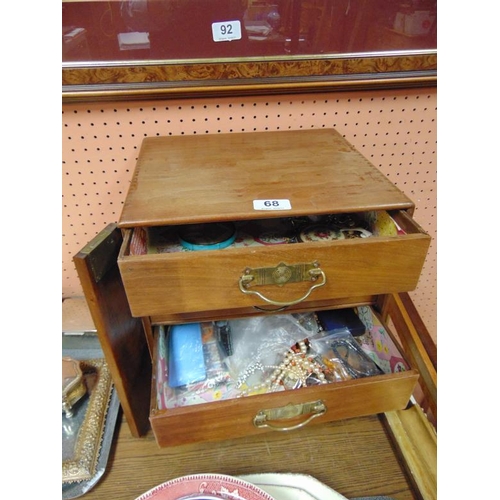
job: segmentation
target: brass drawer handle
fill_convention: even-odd
[[[258,412],[253,421],[254,425],[258,428],[269,428],[278,431],[291,431],[302,427],[306,425],[312,420],[326,413],[327,408],[323,401],[319,400],[313,402],[294,404],[289,404],[283,407],[262,410]],[[278,420],[290,419],[309,414],[309,416],[303,421],[291,426],[268,423],[271,421]]]
[[[326,274],[320,269],[318,261],[311,263],[303,263],[292,265],[281,263],[275,267],[269,268],[247,268],[239,280],[239,287],[241,292],[245,294],[252,294],[256,295],[264,301],[270,304],[282,307],[285,307],[297,304],[307,299],[313,290],[326,285]],[[301,297],[297,299],[283,302],[274,300],[267,297],[257,291],[250,289],[251,286],[272,284],[279,286],[283,286],[288,283],[299,282],[302,281],[311,281],[313,283],[307,292]],[[320,277],[321,281],[317,282]]]

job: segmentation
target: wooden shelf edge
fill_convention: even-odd
[[[423,500],[437,500],[437,432],[427,418],[419,405],[415,404],[408,409],[388,412],[384,414],[387,427],[411,477]]]

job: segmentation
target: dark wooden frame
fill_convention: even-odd
[[[214,61],[202,60],[159,62],[140,61],[135,63],[78,65],[62,65],[62,97],[64,102],[108,100],[198,97],[273,94],[321,92],[336,90],[348,90],[435,86],[437,82],[437,50],[426,50],[373,54],[358,54],[350,56],[291,56],[287,58],[246,59],[242,60],[231,59]]]

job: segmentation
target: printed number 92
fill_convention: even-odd
[[[233,27],[231,24],[225,25],[224,24],[220,26],[220,33],[223,35],[231,35],[233,32]]]

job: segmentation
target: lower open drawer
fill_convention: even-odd
[[[164,447],[203,441],[215,441],[273,431],[287,431],[294,432],[304,426],[400,409],[406,406],[418,380],[419,374],[399,350],[392,334],[369,305],[357,309],[366,324],[366,333],[359,337],[355,337],[357,343],[372,360],[376,360],[381,374],[274,392],[266,392],[243,396],[236,391],[225,397],[220,390],[205,397],[189,398],[190,391],[168,389],[168,341],[169,327],[155,326],[154,362],[150,418],[151,426],[159,446]],[[163,342],[160,337],[166,332],[167,341]]]

